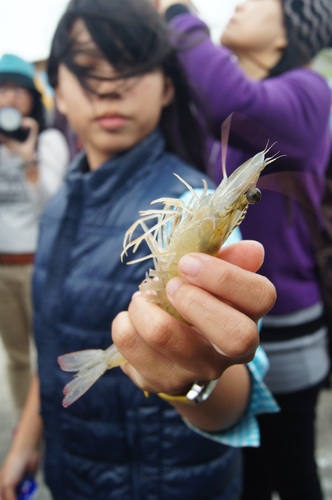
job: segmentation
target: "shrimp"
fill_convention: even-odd
[[[178,276],[178,264],[181,257],[189,252],[202,252],[214,256],[231,233],[244,219],[249,205],[260,201],[261,195],[257,183],[262,170],[270,163],[276,159],[275,155],[266,159],[267,147],[237,168],[228,178],[224,171],[223,180],[214,192],[209,192],[207,184],[203,179],[203,188],[200,194],[175,173],[191,194],[189,203],[185,204],[179,199],[161,198],[150,203],[163,203],[163,209],[140,211],[140,217],[125,233],[121,261],[130,248],[133,254],[142,242],[146,242],[151,252],[148,256],[127,263],[130,264],[152,258],[155,269],[150,269],[139,288],[148,301],[155,303],[178,319],[185,321],[168,301],[166,293],[166,284],[173,277]],[[64,388],[63,406],[68,407],[86,392],[99,378],[107,370],[127,362],[113,343],[107,350],[95,349],[80,351],[62,355],[58,359],[61,369],[68,372],[77,372],[73,379]],[[143,230],[143,234],[133,239],[134,232],[138,229]],[[153,219],[158,219],[151,228],[148,223]]]

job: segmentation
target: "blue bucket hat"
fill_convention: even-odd
[[[35,70],[33,65],[21,58],[15,55],[11,54],[4,54],[0,60],[0,83],[11,82],[15,83],[24,87],[38,94],[40,94],[35,84],[34,80],[35,74]]]

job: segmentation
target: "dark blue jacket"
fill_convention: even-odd
[[[61,407],[62,389],[72,376],[59,370],[56,358],[61,354],[88,348],[107,348],[111,343],[111,325],[116,313],[126,309],[133,293],[143,279],[149,263],[145,262],[130,266],[119,262],[125,230],[138,218],[138,210],[149,208],[150,201],[163,196],[178,197],[186,188],[173,176],[174,171],[195,187],[202,187],[202,175],[165,151],[163,139],[158,133],[154,133],[134,149],[104,164],[95,173],[87,170],[85,156],[81,157],[69,174],[65,186],[49,205],[42,219],[34,282],[35,328],[39,359],[39,370],[41,385],[41,410],[45,425],[46,452],[45,467],[46,480],[56,500],[172,500],[235,499],[239,473],[239,456],[237,451],[206,439],[189,430],[172,407],[154,395],[148,398],[117,368],[107,372],[84,396],[66,410]],[[138,256],[147,251],[144,246],[138,251]]]

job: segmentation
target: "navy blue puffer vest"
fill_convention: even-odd
[[[173,408],[153,394],[149,399],[117,368],[107,372],[83,397],[67,409],[62,408],[62,389],[72,376],[59,370],[56,359],[60,354],[88,348],[107,348],[111,343],[111,324],[116,314],[127,307],[132,295],[143,278],[148,266],[146,262],[131,266],[121,263],[119,258],[125,232],[138,216],[138,210],[147,209],[151,201],[162,196],[178,197],[186,188],[173,175],[174,171],[195,187],[202,187],[202,175],[165,151],[163,141],[159,133],[154,133],[134,149],[104,164],[95,172],[86,171],[86,158],[82,156],[70,172],[65,186],[49,205],[42,219],[34,282],[35,328],[39,357],[39,371],[41,383],[41,411],[44,419],[46,447],[45,470],[46,481],[56,500],[175,500],[236,499],[239,477],[239,451],[206,439],[187,428]]]

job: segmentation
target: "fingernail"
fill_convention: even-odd
[[[187,275],[185,276],[196,277],[199,272],[201,268],[201,264],[200,260],[194,257],[190,256],[185,256],[180,259],[179,264],[179,268],[182,274]]]
[[[174,295],[177,289],[183,284],[183,280],[180,278],[175,277],[177,278],[173,278],[167,283],[166,290],[168,295]]]

